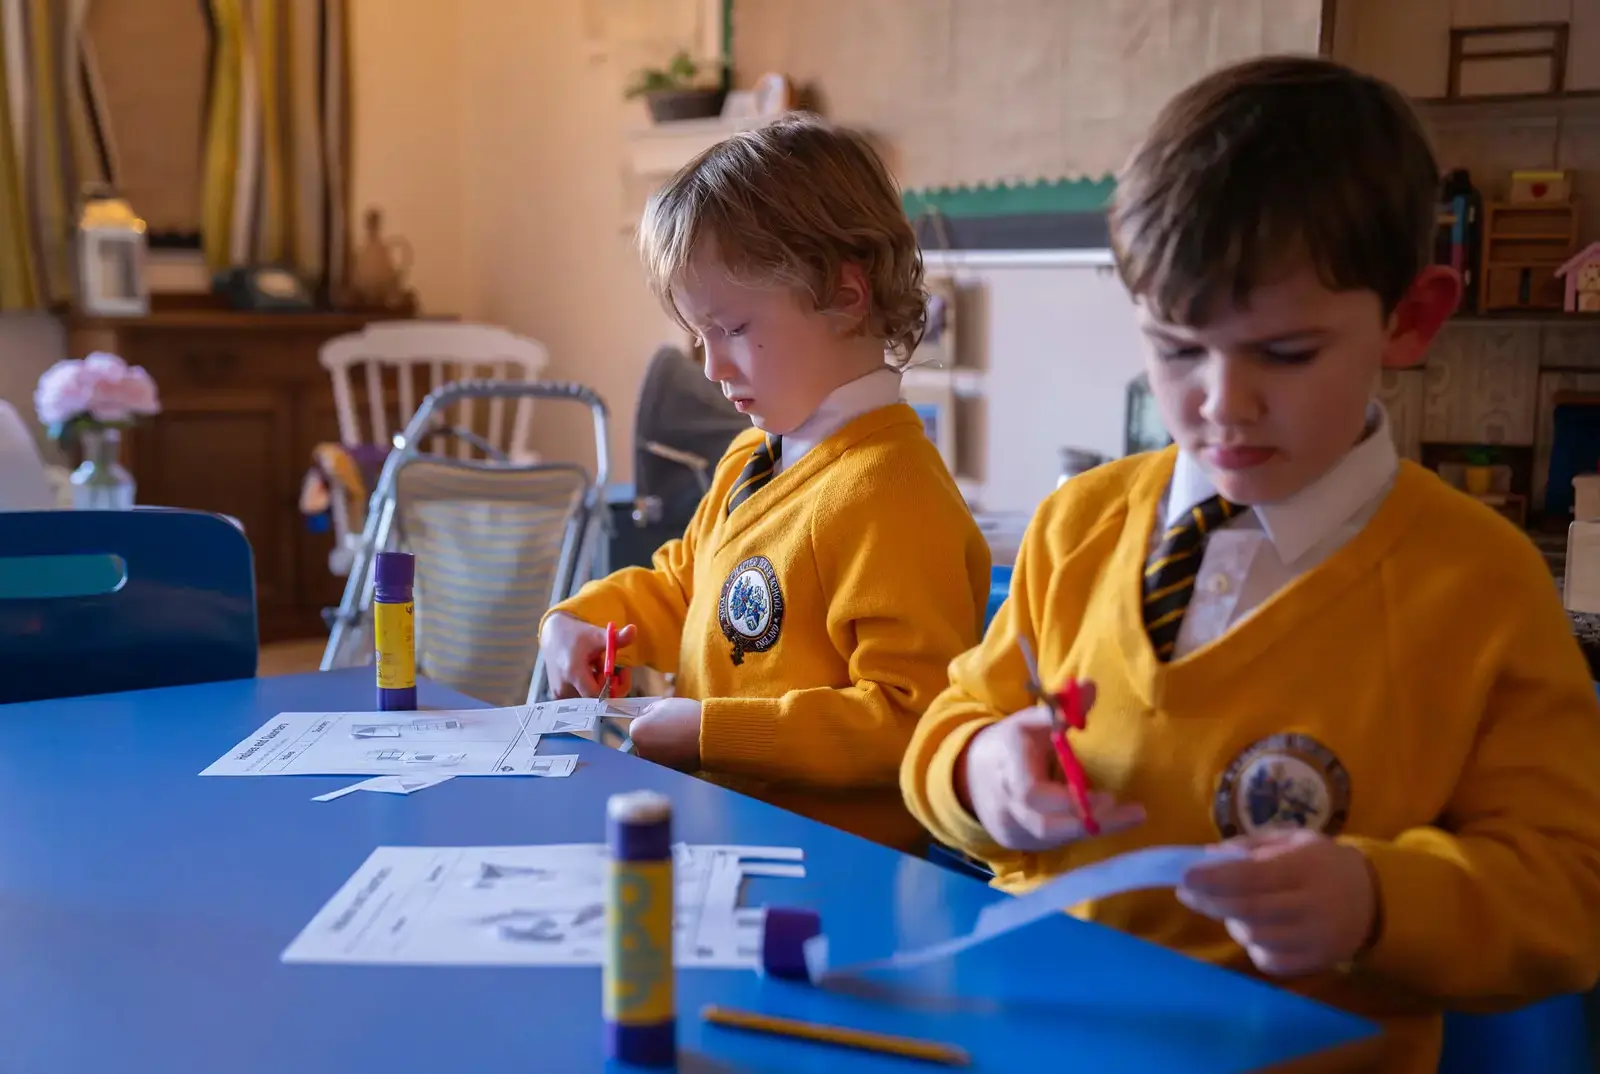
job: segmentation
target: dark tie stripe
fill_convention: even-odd
[[[1205,541],[1210,532],[1236,515],[1240,509],[1217,495],[1193,507],[1185,519],[1166,530],[1158,547],[1148,560],[1143,579],[1143,617],[1152,646],[1158,658],[1165,662],[1173,653],[1186,610],[1193,595],[1194,585],[1203,557]]]
[[[775,474],[776,466],[781,457],[782,437],[769,437],[754,450],[729,496],[727,510],[728,515],[768,483]]]

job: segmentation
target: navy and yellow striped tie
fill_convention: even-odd
[[[1143,580],[1143,619],[1155,653],[1162,662],[1170,659],[1175,647],[1184,614],[1191,597],[1209,533],[1239,513],[1243,508],[1218,496],[1212,496],[1191,509],[1187,517],[1167,529],[1145,568]]]
[[[782,437],[768,436],[763,443],[756,448],[729,496],[726,512],[731,515],[732,511],[771,481],[776,472],[778,462],[781,458]]]

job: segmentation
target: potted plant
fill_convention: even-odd
[[[1470,495],[1481,496],[1489,493],[1492,482],[1494,454],[1491,448],[1485,445],[1475,445],[1466,449],[1464,478],[1466,490]]]
[[[718,70],[715,84],[707,83],[708,66],[695,61],[686,50],[679,50],[663,68],[645,68],[637,71],[624,96],[629,100],[644,97],[653,121],[658,123],[678,120],[708,118],[720,115],[726,93]]]
[[[83,359],[58,361],[41,376],[35,392],[35,409],[40,421],[47,426],[49,436],[61,446],[73,440],[81,450],[82,462],[71,475],[73,507],[99,510],[133,508],[135,487],[132,476],[119,462],[122,429],[130,427],[137,417],[161,412],[155,383],[142,367],[130,367],[117,355],[95,351]]]

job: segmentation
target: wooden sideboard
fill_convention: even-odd
[[[266,642],[326,635],[321,609],[338,604],[344,583],[328,569],[331,533],[311,533],[298,507],[300,489],[316,443],[340,439],[329,377],[317,360],[321,343],[383,317],[339,313],[254,313],[215,308],[158,309],[148,316],[133,318],[64,317],[70,358],[98,350],[111,351],[148,370],[161,392],[162,413],[141,423],[125,440],[124,461],[136,479],[138,503],[216,511],[238,518],[251,542],[256,560],[261,639]]]

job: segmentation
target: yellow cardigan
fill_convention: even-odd
[[[1376,873],[1382,932],[1374,949],[1349,970],[1282,983],[1387,1023],[1390,1053],[1384,1070],[1435,1070],[1442,1004],[1504,1006],[1591,986],[1600,972],[1600,701],[1548,570],[1533,545],[1507,521],[1408,461],[1376,515],[1348,544],[1265,602],[1218,639],[1167,665],[1156,661],[1140,618],[1140,576],[1176,452],[1170,449],[1109,464],[1071,481],[1042,507],[1024,540],[1010,596],[981,645],[952,664],[951,684],[926,714],[905,760],[902,783],[912,809],[936,837],[993,864],[999,887],[1019,892],[1065,870],[1146,844],[1208,844],[1272,818],[1314,826],[1363,850]],[[1010,853],[995,845],[953,793],[954,764],[979,729],[1030,704],[1016,638],[1034,639],[1046,687],[1073,677],[1094,679],[1099,699],[1074,743],[1094,787],[1145,807],[1148,820],[1134,830],[1039,854]],[[1218,924],[1184,909],[1169,891],[1144,891],[1074,908],[1073,913],[1247,972],[1249,960]]]
[[[628,568],[588,585],[557,609],[591,623],[636,623],[639,639],[618,661],[676,674],[677,693],[703,702],[700,748],[704,776],[786,808],[892,846],[914,849],[926,837],[907,812],[896,781],[900,762],[921,712],[946,683],[948,663],[979,638],[989,585],[990,552],[970,512],[914,410],[897,403],[858,417],[817,445],[727,516],[728,495],[762,435],[753,430],[735,439],[684,536],[657,551],[652,569]]]

